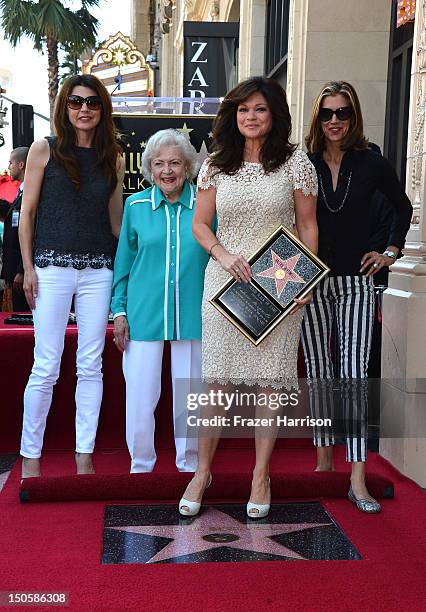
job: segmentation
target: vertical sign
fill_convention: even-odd
[[[415,18],[416,4],[416,0],[398,0],[397,13],[397,28],[402,26],[407,23],[414,22]]]
[[[216,22],[189,22],[184,22],[184,64],[183,97],[221,97],[237,83],[237,55],[239,31],[239,22],[228,23]]]

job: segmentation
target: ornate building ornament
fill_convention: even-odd
[[[96,75],[104,84],[111,94],[119,96],[127,96],[131,95],[144,96],[152,95],[154,83],[153,70],[146,61],[145,57],[137,48],[130,38],[119,32],[102,43],[101,47],[97,49],[91,59],[83,63],[83,73]]]
[[[173,12],[176,8],[176,0],[160,0],[160,24],[161,30],[163,34],[168,34],[170,31],[173,24]]]
[[[416,101],[417,99],[414,126],[414,134],[413,151],[411,156],[411,184],[410,188],[414,210],[412,222],[413,225],[418,225],[420,221],[420,211],[422,202],[421,194],[421,190],[423,179],[423,157],[424,139],[426,100],[424,93],[424,77],[418,79]]]
[[[426,98],[426,0],[422,0],[421,6],[418,2],[416,18],[421,20],[420,34],[416,50],[416,64],[414,67],[414,73],[412,77],[415,81],[412,90],[414,93],[416,102],[413,123],[413,128],[411,136],[412,140],[408,158],[409,162],[410,178],[410,194],[414,210],[413,212],[412,225],[417,227],[420,223],[420,219],[421,209],[424,204],[422,200],[424,176],[425,140]]]
[[[191,20],[193,17],[195,12],[195,8],[196,0],[184,0],[184,19],[187,20]]]
[[[213,0],[211,4],[210,11],[210,17],[211,21],[219,21],[220,11],[219,0]]]

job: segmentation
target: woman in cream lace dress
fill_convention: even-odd
[[[231,276],[243,282],[249,282],[251,271],[247,259],[281,224],[291,230],[295,219],[299,237],[312,251],[317,252],[316,198],[317,190],[316,172],[305,154],[289,143],[291,120],[284,91],[277,82],[261,77],[254,77],[240,84],[226,95],[214,124],[214,153],[204,163],[199,174],[196,212],[193,224],[194,235],[211,256],[206,272],[203,305],[203,379],[210,383],[255,385],[264,391],[280,387],[286,389],[297,386],[297,355],[303,306],[311,297],[299,300],[297,312],[284,320],[256,348],[210,304],[209,300]],[[268,514],[270,503],[269,461],[275,441],[274,435],[256,438],[256,461],[247,513],[249,517],[259,518]],[[210,467],[218,441],[217,437],[199,437],[199,467],[180,502],[179,510],[182,515],[194,515],[199,511],[202,495],[211,480]],[[211,230],[211,221],[217,213],[218,227],[216,237]]]
[[[241,168],[232,176],[221,173],[214,175],[215,170],[206,159],[201,169],[198,180],[199,189],[213,188],[216,192],[216,207],[218,222],[216,241],[230,253],[240,252],[247,260],[281,224],[292,231],[295,211],[293,197],[293,190],[300,190],[307,196],[316,193],[316,179],[312,172],[313,167],[303,151],[297,149],[282,166],[267,176],[261,163],[243,161]],[[219,262],[219,247],[213,248],[213,254],[218,257],[218,261],[210,260],[205,275],[203,310],[203,377],[208,383],[257,385],[261,387],[287,388],[297,387],[297,355],[303,311],[299,310],[280,324],[257,346],[248,341],[221,313],[209,303],[209,299],[218,291],[229,278],[229,272],[222,268]]]

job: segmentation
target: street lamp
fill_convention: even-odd
[[[7,107],[4,106],[4,100],[2,94],[6,93],[6,90],[2,87],[0,85],[0,129],[3,128],[9,124],[6,120]],[[5,144],[5,140],[3,134],[0,133],[0,147],[1,147]]]

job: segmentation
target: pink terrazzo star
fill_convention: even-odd
[[[271,539],[271,536],[325,526],[332,523],[263,523],[251,522],[246,524],[242,523],[223,512],[213,508],[208,508],[190,524],[154,526],[134,526],[112,527],[114,530],[165,538],[173,538],[173,541],[168,544],[150,559],[147,563],[170,560],[177,557],[205,551],[224,546],[231,548],[250,551],[303,560],[304,557]],[[232,541],[226,540],[227,536],[236,537]],[[212,538],[220,541],[209,541],[204,538]],[[220,536],[224,536],[222,542]]]
[[[275,279],[276,289],[279,298],[289,281],[305,284],[305,280],[297,274],[294,270],[301,255],[299,254],[284,260],[276,253],[271,249],[272,260],[273,266],[258,273],[257,272],[256,276]]]

